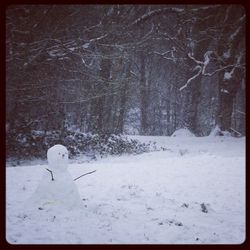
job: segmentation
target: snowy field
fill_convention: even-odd
[[[45,171],[46,165],[38,165],[6,168],[6,240],[12,244],[147,244],[239,244],[244,242],[245,238],[245,138],[217,137],[154,137],[130,136],[141,141],[156,141],[158,145],[166,147],[168,150],[130,156],[110,157],[87,163],[69,165],[69,171],[73,179],[88,171],[98,170],[94,173],[83,177],[75,181],[82,200],[82,208],[69,211],[64,209],[40,210],[29,205],[28,200],[36,188]]]

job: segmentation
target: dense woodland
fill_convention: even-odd
[[[6,128],[9,142],[19,135],[29,134],[35,130],[45,134],[52,131],[78,131],[83,133],[106,134],[170,135],[179,128],[187,128],[197,136],[207,136],[217,125],[220,130],[229,132],[234,136],[245,136],[245,8],[240,5],[12,5],[6,11]]]

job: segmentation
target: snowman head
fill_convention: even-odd
[[[67,169],[68,161],[68,151],[66,147],[62,145],[58,144],[48,149],[47,153],[47,157],[50,169],[52,169],[58,171],[63,171]]]

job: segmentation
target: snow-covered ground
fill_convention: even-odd
[[[6,240],[12,244],[58,244],[114,244],[152,243],[169,244],[215,244],[220,243],[239,244],[245,241],[245,138],[217,137],[177,137],[147,137],[130,136],[144,142],[150,141],[156,141],[158,145],[167,148],[167,150],[131,156],[111,157],[88,163],[76,164],[70,164],[69,171],[73,179],[88,171],[98,170],[94,173],[83,177],[75,181],[82,199],[83,207],[69,211],[62,208],[58,210],[40,210],[29,206],[28,199],[34,192],[45,171],[46,165],[41,165],[6,168]]]

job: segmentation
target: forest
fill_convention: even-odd
[[[208,136],[214,128],[218,128],[219,135],[229,133],[233,136],[240,137],[245,135],[245,26],[246,16],[244,6],[236,5],[96,5],[12,5],[6,9],[6,134],[7,156],[18,155],[25,142],[27,149],[38,143],[37,135],[41,135],[42,145],[46,136],[57,133],[60,138],[69,131],[76,133],[103,135],[158,135],[170,136],[178,129],[187,127],[195,136]]]
[[[6,134],[5,183],[6,202],[5,206],[6,244],[116,244],[156,244],[237,245],[244,244],[246,240],[246,99],[246,11],[243,5],[229,4],[111,4],[43,4],[15,4],[6,8],[5,24],[6,100],[5,130]]]

